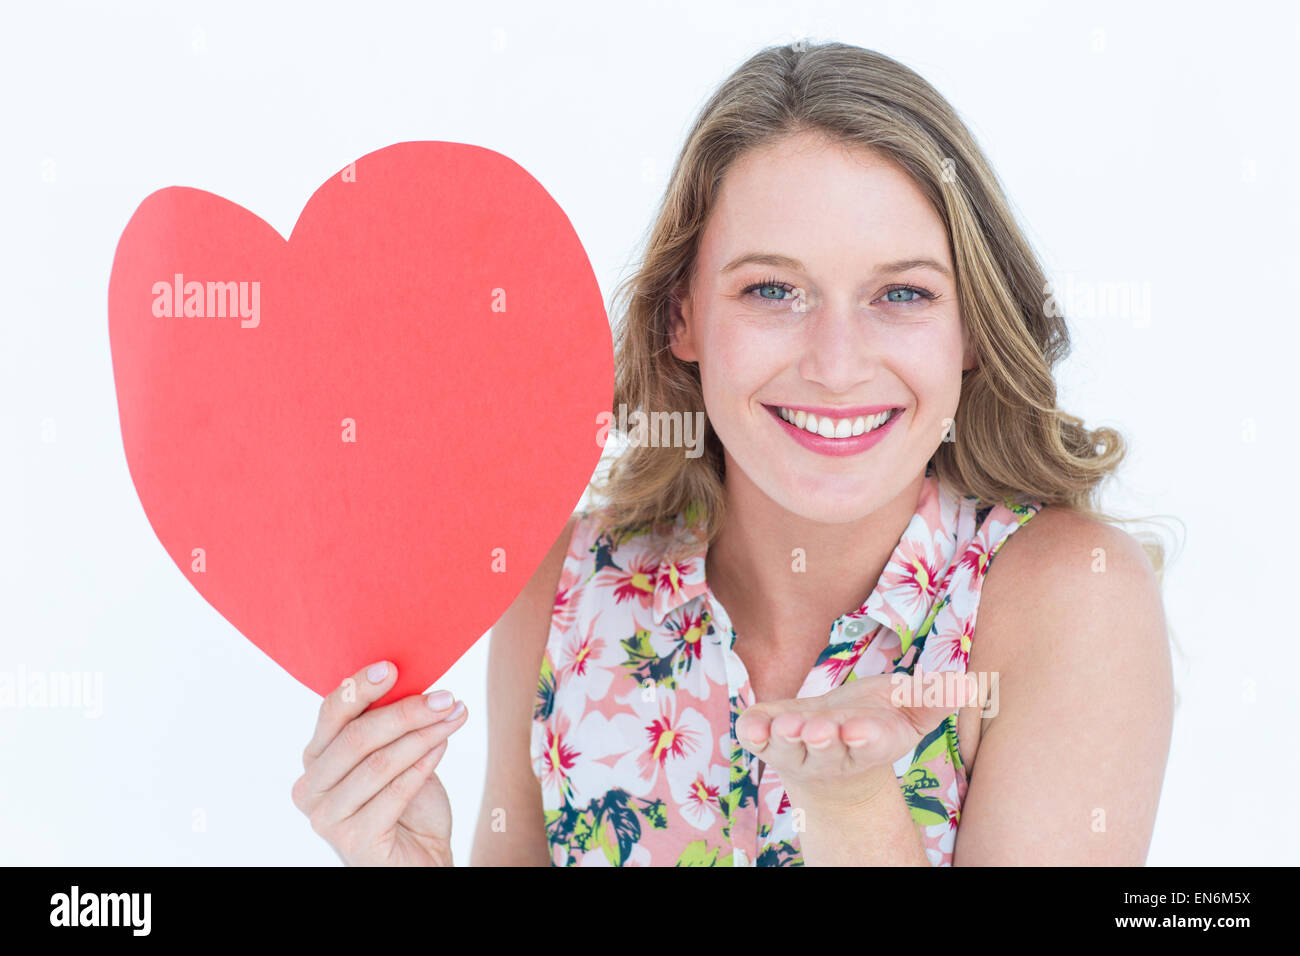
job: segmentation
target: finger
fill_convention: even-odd
[[[406,787],[411,781],[422,774],[421,780],[427,778],[426,771],[407,772],[433,751],[444,745],[452,733],[464,724],[468,711],[462,706],[458,714],[409,733],[365,758],[341,781],[327,792],[316,808],[313,823],[331,826],[352,816],[365,805],[387,793],[367,819],[372,822],[386,819],[384,829],[400,816],[415,791]],[[391,820],[384,816],[392,810]],[[427,769],[431,771],[437,759]]]
[[[851,715],[842,721],[840,727],[840,737],[845,747],[847,761],[855,768],[868,769],[884,762],[892,762],[893,758],[888,753],[885,746],[888,736],[879,716],[859,715]]]
[[[749,708],[737,718],[735,728],[736,736],[742,747],[754,754],[762,753],[767,745],[770,732],[769,727],[770,717],[765,711],[754,708]]]
[[[376,753],[410,732],[431,726],[445,719],[454,707],[454,697],[449,691],[437,691],[427,695],[412,695],[379,708],[367,712],[349,722],[306,771],[310,791],[325,792],[334,787],[357,767]],[[385,758],[375,758],[377,764]]]
[[[878,718],[859,714],[846,717],[840,724],[840,735],[845,744],[852,748],[861,748],[879,739],[881,735]]]
[[[892,763],[914,743],[915,736],[906,723],[890,710],[882,710],[877,714],[855,714],[846,717],[840,725],[840,736],[848,750],[848,760],[857,769],[868,770],[883,763]]]
[[[353,814],[353,823],[360,834],[376,834],[383,833],[390,829],[410,806],[412,801],[436,770],[448,746],[449,741],[445,740],[426,753],[383,788]]]
[[[366,707],[383,696],[396,681],[396,667],[392,662],[381,661],[364,668],[347,678],[322,700],[314,733],[302,755],[304,770],[326,749],[347,723],[365,711]]]
[[[770,722],[770,732],[768,742],[763,753],[763,759],[769,764],[775,766],[778,770],[787,771],[802,767],[807,757],[806,745],[801,737],[801,731],[806,718],[798,712],[791,711],[775,715]]]
[[[804,722],[799,735],[805,746],[806,756],[802,770],[809,774],[836,774],[843,771],[847,763],[847,747],[841,739],[840,722],[824,714],[812,714]]]
[[[800,737],[808,748],[820,752],[833,749],[837,745],[841,744],[839,722],[821,714],[812,714],[804,721],[800,731]]]

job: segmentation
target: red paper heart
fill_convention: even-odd
[[[522,588],[562,529],[599,461],[598,414],[610,408],[613,388],[612,338],[598,283],[568,218],[538,182],[512,160],[486,148],[450,142],[407,142],[369,153],[323,184],[308,201],[287,243],[271,226],[241,207],[207,192],[177,186],[160,190],[143,200],[119,240],[109,286],[110,343],[126,460],[146,514],[163,546],[201,595],[243,634],[303,684],[323,695],[371,660],[393,660],[400,678],[378,706],[433,684],[493,624]]]

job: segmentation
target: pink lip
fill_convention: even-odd
[[[778,424],[796,441],[812,451],[836,457],[861,453],[877,444],[891,431],[894,425],[905,413],[904,409],[893,414],[884,425],[862,435],[842,439],[826,438],[790,424],[780,417],[776,406],[764,405]],[[838,415],[831,410],[825,410],[828,417],[850,418],[849,410],[840,411]],[[854,413],[852,417],[862,414],[871,414],[890,409],[892,406],[877,406],[874,412]],[[812,414],[820,414],[816,409],[812,409]]]

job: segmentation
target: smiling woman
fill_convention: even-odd
[[[843,43],[773,47],[755,54],[719,87],[688,134],[638,270],[618,289],[615,411],[705,413],[704,454],[634,442],[594,484],[599,504],[574,516],[541,569],[492,635],[489,776],[475,847],[475,862],[547,861],[559,865],[689,865],[1142,863],[1149,842],[1172,729],[1172,678],[1158,581],[1164,553],[1155,538],[1145,550],[1098,508],[1099,487],[1125,454],[1121,436],[1059,410],[1052,369],[1070,346],[1064,318],[1043,303],[1046,280],[980,150],[949,104],[917,74],[886,56]],[[506,839],[489,824],[496,810],[528,822]],[[937,696],[900,700],[899,684],[922,679]],[[528,686],[537,690],[528,720],[520,702]],[[1124,654],[1097,653],[1123,633]]]

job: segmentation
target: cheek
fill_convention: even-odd
[[[923,330],[926,334],[900,335],[881,356],[882,363],[899,372],[919,395],[941,393],[960,381],[963,353],[960,335],[946,330],[935,328]]]
[[[784,355],[789,356],[789,349],[783,349],[780,342],[771,341],[776,337],[754,335],[752,331],[724,326],[712,332],[701,361],[701,374],[704,381],[706,397],[712,390],[721,400],[743,404],[781,369]]]
[[[962,367],[962,349],[959,335],[920,337],[905,349],[895,351],[890,360],[892,369],[902,380],[914,403],[914,426],[926,433],[932,432],[941,437],[947,430],[944,420],[954,418],[960,398]]]

